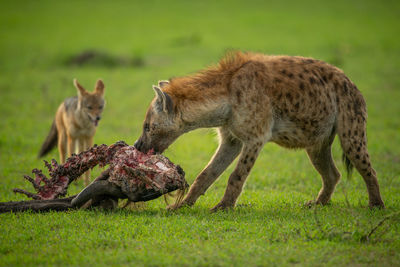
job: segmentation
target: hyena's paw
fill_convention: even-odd
[[[221,201],[220,203],[219,203],[209,211],[213,212],[212,213],[219,211],[224,211],[229,210],[234,208],[234,204],[226,203],[225,203]]]
[[[309,201],[308,201],[304,203],[304,207],[309,208],[311,208],[317,205],[325,205],[330,203],[322,203],[321,201],[317,200],[311,200]]]
[[[383,201],[381,200],[377,200],[379,201],[371,202],[370,200],[369,204],[369,208],[372,209],[385,209],[385,206]]]
[[[167,210],[172,211],[177,210],[184,207],[189,207],[193,206],[193,203],[189,203],[185,201],[182,201],[182,202],[170,205],[167,206]]]
[[[317,206],[317,204],[316,200],[308,200],[310,201],[306,201],[303,206],[306,208],[311,208],[315,206],[316,204]]]

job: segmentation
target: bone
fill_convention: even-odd
[[[21,212],[29,210],[35,212],[58,211],[64,211],[73,208],[71,204],[71,199],[75,197],[75,196],[63,199],[49,200],[32,200],[28,201],[8,202],[0,203],[0,213],[9,212]]]
[[[117,198],[126,198],[126,196],[124,195],[119,187],[107,181],[103,180],[97,180],[92,183],[78,194],[71,202],[72,206],[74,207],[78,207],[78,208],[82,206],[87,202],[92,199],[102,195]]]

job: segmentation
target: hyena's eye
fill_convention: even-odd
[[[92,110],[92,107],[91,106],[87,106],[88,109],[91,110]]]
[[[148,123],[145,123],[144,126],[144,131],[147,132],[150,130],[150,127]]]
[[[99,107],[100,110],[104,108],[103,107],[102,105],[100,106]]]

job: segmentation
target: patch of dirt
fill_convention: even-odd
[[[79,67],[88,66],[115,67],[143,67],[145,64],[145,60],[140,56],[129,57],[125,56],[118,56],[112,55],[106,52],[90,49],[81,52],[77,54],[69,56],[65,61],[64,64],[68,66],[81,66]]]
[[[177,47],[188,46],[192,46],[199,45],[202,41],[202,36],[196,33],[193,33],[193,34],[182,36],[177,37],[171,40],[171,45]]]

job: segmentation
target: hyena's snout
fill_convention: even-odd
[[[144,153],[148,153],[151,149],[154,153],[162,153],[165,149],[158,143],[160,142],[152,142],[152,140],[148,140],[147,138],[140,137],[134,144],[135,148]]]
[[[140,151],[141,152],[146,153],[150,150],[152,149],[155,150],[155,148],[151,146],[148,141],[147,143],[145,139],[144,141],[142,137],[141,137],[134,143],[134,147]]]
[[[137,139],[139,140],[135,141],[134,146],[135,148],[142,152],[146,152],[148,151],[144,151],[144,143],[141,139]]]

